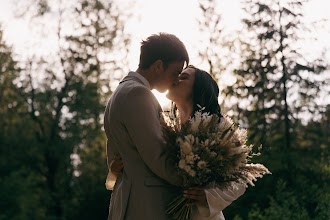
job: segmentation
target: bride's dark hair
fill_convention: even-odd
[[[200,107],[204,108],[201,113],[207,112],[211,114],[215,114],[220,118],[222,117],[221,112],[220,106],[218,102],[219,90],[219,88],[216,82],[210,74],[203,70],[197,68],[191,65],[190,65],[185,68],[191,68],[195,70],[195,77],[193,86],[192,90],[193,96],[193,111],[191,117],[193,117],[195,113],[195,112],[200,110]],[[174,105],[172,109],[174,113],[177,110],[175,105]]]

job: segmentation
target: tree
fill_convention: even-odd
[[[219,13],[217,1],[213,0],[200,0],[198,1],[201,14],[197,21],[200,32],[202,37],[201,41],[201,45],[204,49],[200,49],[199,56],[208,63],[209,67],[209,72],[213,77],[218,78],[221,74],[228,60],[225,59],[225,41],[223,31],[222,17],[220,13]]]
[[[129,42],[129,38],[124,32],[124,25],[125,13],[119,16],[118,9],[113,2],[83,0],[75,9],[78,18],[77,31],[78,35],[74,34],[68,37],[67,40],[69,47],[62,51],[65,58],[62,62],[66,69],[77,75],[76,72],[83,75],[72,82],[72,92],[76,95],[75,99],[67,104],[69,112],[76,113],[72,119],[77,122],[80,120],[79,126],[71,120],[66,123],[68,130],[75,131],[72,136],[84,141],[78,144],[74,150],[79,157],[80,162],[76,168],[76,170],[79,174],[76,179],[76,188],[75,193],[77,210],[82,210],[75,212],[75,218],[83,219],[98,218],[106,218],[108,208],[109,198],[105,188],[105,182],[107,171],[105,149],[106,138],[104,133],[101,129],[103,125],[103,114],[106,102],[111,93],[109,79],[113,79],[112,74],[121,67],[118,58],[125,56]],[[94,197],[98,199],[98,203],[93,202]],[[86,213],[86,207],[91,211]]]
[[[1,165],[0,172],[1,173],[0,180],[0,202],[2,209],[0,215],[0,219],[33,219],[37,218],[41,219],[45,217],[45,210],[42,204],[45,200],[45,196],[41,192],[39,186],[45,183],[40,175],[41,169],[39,160],[40,156],[35,145],[35,139],[33,123],[31,119],[32,115],[29,112],[29,106],[21,95],[25,90],[18,81],[20,72],[19,66],[14,59],[12,48],[8,46],[2,37],[2,29],[0,32],[0,125],[0,161]]]
[[[329,188],[324,182],[328,182],[328,171],[323,167],[327,167],[326,163],[320,164],[320,161],[326,161],[324,146],[323,131],[311,129],[312,123],[321,123],[313,117],[314,122],[310,121],[307,126],[306,113],[320,116],[324,107],[316,102],[317,95],[323,88],[326,76],[324,74],[328,64],[323,59],[308,60],[300,50],[296,43],[304,40],[298,37],[305,28],[301,21],[303,1],[270,1],[257,0],[245,2],[245,7],[248,17],[243,20],[247,31],[247,35],[241,34],[240,49],[243,59],[242,65],[234,71],[237,81],[226,90],[228,97],[237,97],[240,115],[249,131],[249,142],[256,145],[263,144],[262,156],[256,162],[264,163],[274,175],[258,180],[256,187],[248,190],[242,199],[238,201],[236,207],[253,200],[254,206],[244,207],[239,215],[247,219],[271,219],[278,215],[282,219],[300,218],[305,219],[322,219],[315,210],[320,206],[323,214],[327,215],[323,208],[329,197],[319,198],[318,193],[326,195]],[[290,214],[285,211],[290,209],[294,213]],[[228,213],[234,207],[229,207]]]
[[[295,43],[300,40],[297,36],[297,33],[302,30],[303,25],[301,22],[302,15],[299,8],[303,5],[301,1],[276,1],[271,3],[264,1],[247,1],[245,9],[250,16],[243,21],[248,31],[249,35],[243,35],[245,40],[241,40],[242,52],[244,59],[242,66],[234,71],[238,81],[227,89],[228,96],[236,96],[240,102],[244,101],[240,108],[247,117],[249,128],[251,133],[250,137],[256,142],[268,147],[271,140],[274,145],[279,140],[281,144],[285,141],[282,149],[291,147],[293,127],[295,121],[301,117],[302,112],[309,112],[316,114],[321,110],[315,102],[318,93],[321,89],[324,81],[316,78],[326,69],[326,64],[324,60],[320,59],[314,60],[310,62],[300,52]],[[284,131],[282,135],[278,136],[269,132],[272,130],[279,130],[281,127]],[[275,137],[266,141],[265,137]],[[289,97],[294,97],[296,98],[290,102]],[[265,136],[258,135],[265,132]],[[272,128],[268,127],[271,123]]]
[[[33,57],[27,61],[20,62],[20,77],[17,81],[21,88],[17,92],[19,106],[25,106],[25,111],[19,118],[27,120],[20,125],[30,128],[27,133],[22,134],[22,140],[30,140],[21,143],[23,148],[28,146],[32,152],[28,158],[35,165],[31,166],[31,173],[36,177],[36,181],[25,187],[35,187],[36,195],[41,197],[39,207],[33,206],[29,211],[41,210],[40,218],[55,219],[88,218],[88,215],[82,216],[86,208],[98,207],[90,216],[106,218],[109,199],[109,195],[106,191],[104,184],[107,172],[107,168],[105,156],[105,136],[102,131],[103,113],[106,101],[111,93],[109,81],[120,66],[116,61],[125,51],[129,41],[123,30],[124,26],[123,20],[125,13],[120,13],[115,1],[95,1],[83,0],[75,2],[74,12],[68,2],[54,2],[45,0],[27,3],[29,9],[24,16],[32,16],[32,20],[42,22],[52,16],[58,20],[58,29],[53,33],[47,33],[57,35],[59,48],[55,56]],[[5,219],[19,219],[30,218],[17,208],[16,213],[12,213]],[[99,204],[93,203],[92,197],[101,199]],[[19,128],[12,125],[9,127],[19,133]],[[16,161],[19,166],[24,166],[25,161]],[[70,32],[66,29],[69,25],[75,28]],[[99,175],[91,175],[90,171],[97,171]],[[17,206],[24,206],[23,201],[19,201]],[[14,137],[7,137],[8,142],[12,141]],[[13,149],[13,154],[20,152]],[[81,207],[80,202],[86,205]]]

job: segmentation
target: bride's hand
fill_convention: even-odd
[[[117,154],[114,159],[111,165],[111,172],[117,177],[123,174],[122,173],[124,167],[122,159],[120,155],[118,154]]]
[[[206,195],[203,187],[193,187],[186,190],[185,189],[183,197],[195,200],[194,202],[186,204],[188,206],[199,205],[204,206],[208,206]]]

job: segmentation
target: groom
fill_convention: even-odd
[[[118,176],[111,197],[108,220],[121,220],[125,219],[132,220],[167,220],[166,207],[176,190],[175,185],[180,185],[182,180],[176,173],[174,162],[168,157],[160,125],[160,116],[161,108],[155,97],[150,90],[155,89],[163,93],[172,85],[178,83],[178,76],[181,72],[185,64],[189,64],[189,58],[184,44],[174,35],[163,33],[151,36],[141,43],[140,60],[139,67],[135,72],[131,72],[122,80],[110,99],[105,110],[104,126],[107,137],[107,157],[109,169],[114,158],[120,155],[122,159],[124,168],[122,175]],[[110,170],[107,182],[113,178]]]

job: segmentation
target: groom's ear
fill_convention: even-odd
[[[160,73],[164,71],[163,61],[161,60],[156,60],[153,65],[154,67],[154,71],[158,73]]]

